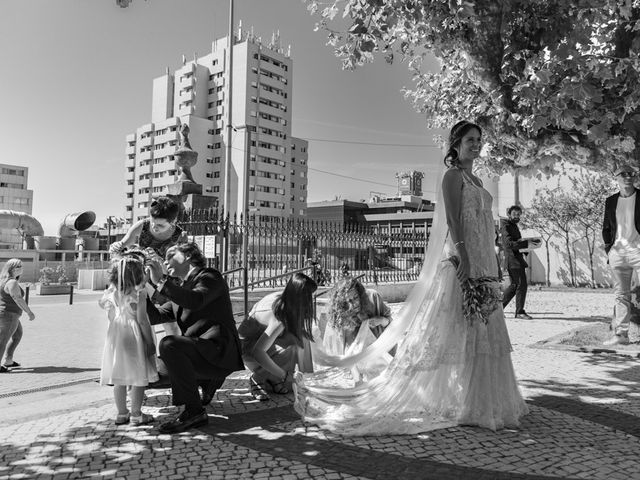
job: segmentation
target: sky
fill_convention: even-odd
[[[0,146],[0,162],[29,167],[29,188],[34,191],[33,216],[41,222],[47,235],[55,235],[64,215],[92,209],[97,215],[97,224],[103,224],[107,216],[123,216],[125,136],[151,120],[152,79],[181,67],[182,54],[189,59],[209,53],[213,39],[226,36],[228,28],[228,0],[133,0],[129,8],[119,8],[114,0],[0,0]],[[435,166],[443,157],[438,147],[413,147],[396,145],[433,145],[434,131],[427,130],[425,120],[403,96],[401,89],[413,85],[406,63],[386,64],[382,58],[355,71],[345,71],[326,42],[326,32],[313,30],[319,17],[310,15],[303,0],[235,0],[235,23],[242,19],[243,28],[254,27],[255,34],[269,40],[273,31],[279,30],[282,44],[292,46],[293,72],[292,135],[309,140],[308,202],[340,198],[352,200],[368,199],[371,192],[395,194],[397,188],[396,171],[417,170],[425,172],[424,197],[433,199]]]

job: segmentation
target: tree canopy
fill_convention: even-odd
[[[305,0],[310,11],[321,15],[318,28],[328,30],[328,39],[346,69],[356,68],[382,54],[389,63],[399,58],[407,61],[416,84],[407,93],[418,109],[426,114],[429,128],[449,128],[453,121],[466,117],[482,126],[488,150],[484,165],[497,174],[517,167],[524,174],[553,174],[562,160],[594,170],[608,170],[618,163],[637,163],[640,158],[640,0],[333,0],[328,3],[315,0]],[[440,71],[433,73],[422,69],[428,54],[440,59]]]

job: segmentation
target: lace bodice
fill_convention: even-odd
[[[476,184],[466,171],[461,170],[463,182],[462,193],[462,209],[461,213],[463,226],[463,238],[471,265],[470,278],[477,278],[485,276],[498,277],[498,267],[495,252],[495,230],[492,212],[492,205],[493,199],[490,193],[481,186]],[[451,251],[455,251],[449,236],[448,246]]]

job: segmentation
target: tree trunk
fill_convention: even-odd
[[[550,257],[549,246],[550,236],[549,238],[545,240],[546,254],[546,286],[550,288]]]
[[[573,265],[573,261],[571,253],[571,249],[570,240],[568,232],[566,233],[565,234],[565,243],[568,256],[569,264],[570,276],[571,286],[575,288],[575,279]]]
[[[591,288],[594,289],[596,288],[595,279],[595,274],[593,262],[593,257],[595,242],[595,238],[590,239],[589,235],[584,236],[586,239],[589,258],[589,263],[591,275]]]

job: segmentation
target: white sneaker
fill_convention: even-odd
[[[614,335],[612,338],[604,342],[603,341],[603,345],[608,346],[622,345],[626,345],[629,344],[629,340],[627,336],[621,335]]]

